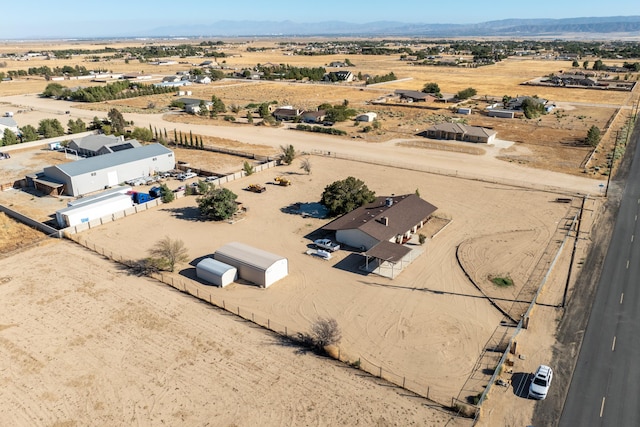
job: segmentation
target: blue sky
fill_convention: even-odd
[[[511,18],[556,18],[640,15],[640,3],[636,0],[585,0],[581,1],[541,0],[530,2],[525,1],[439,0],[371,0],[365,1],[349,0],[341,2],[323,2],[248,0],[193,0],[187,1],[165,0],[118,0],[96,1],[62,0],[4,0],[0,8],[0,39],[74,37],[102,37],[123,35],[165,26],[209,24],[220,20],[243,21],[272,21],[317,22],[333,20],[357,23],[380,21],[397,21],[411,23],[472,23]]]

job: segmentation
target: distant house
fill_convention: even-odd
[[[351,71],[345,71],[347,70],[343,71],[333,71],[328,73],[324,76],[324,80],[327,81],[353,82],[355,76],[354,75]]]
[[[201,84],[210,84],[212,80],[211,79],[209,76],[203,75],[198,75],[195,80],[196,83]]]
[[[301,116],[302,111],[298,109],[294,109],[291,105],[286,107],[280,107],[274,110],[272,114],[276,120],[281,121],[292,121]]]
[[[203,107],[209,111],[213,105],[213,101],[208,101],[195,98],[180,98],[175,101],[184,104],[184,108],[185,112],[192,114],[199,114]]]
[[[429,138],[453,140],[477,143],[482,143],[491,144],[495,139],[497,132],[483,127],[470,126],[457,123],[440,123],[429,128],[422,134]]]
[[[359,122],[373,122],[377,117],[377,113],[373,112],[369,112],[356,116],[355,120]]]
[[[402,99],[407,100],[411,102],[434,102],[437,98],[431,94],[426,93],[418,91],[410,90],[395,90],[394,94],[398,96]]]
[[[414,194],[408,194],[399,196],[378,197],[372,202],[362,206],[336,219],[323,227],[321,230],[335,232],[335,240],[344,245],[359,249],[366,258],[368,268],[370,258],[379,265],[386,263],[393,265],[401,263],[406,259],[411,263],[411,256],[407,257],[412,251],[410,247],[403,245],[408,241],[423,227],[437,208]]]
[[[123,74],[123,78],[129,80],[149,80],[153,78],[153,76],[152,75],[137,73],[125,73],[127,74]]]
[[[18,136],[20,135],[20,131],[18,126],[14,119],[10,117],[0,117],[0,138],[4,137],[4,133],[5,129],[8,129]]]
[[[89,157],[107,154],[124,150],[140,147],[140,143],[134,139],[125,141],[123,137],[118,137],[111,135],[89,135],[84,137],[71,140],[68,145],[68,148],[74,150],[80,155],[85,157]]]
[[[513,110],[522,110],[522,106],[524,102],[528,99],[538,104],[544,105],[548,102],[546,99],[534,97],[525,96],[521,96],[509,100],[507,104],[507,108]]]
[[[215,61],[207,60],[199,64],[200,67],[217,68],[219,68],[219,64]]]
[[[317,111],[307,111],[301,114],[302,121],[306,123],[321,123],[325,120],[326,112],[323,110],[319,110]]]
[[[329,67],[336,68],[347,67],[348,65],[344,62],[336,61],[329,63]]]
[[[173,76],[169,76],[163,77],[162,82],[177,82],[181,80],[181,77],[177,75],[171,75]]]

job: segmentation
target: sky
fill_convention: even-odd
[[[248,0],[191,0],[187,1],[165,0],[115,0],[97,1],[61,0],[3,0],[0,9],[0,39],[23,39],[73,37],[104,37],[142,34],[143,31],[165,26],[210,24],[220,20],[241,21],[291,21],[302,23],[329,21],[341,21],[355,23],[382,21],[395,21],[407,23],[460,23],[465,24],[515,18],[562,18],[640,15],[640,2],[636,0],[575,0],[499,1],[465,0],[446,1],[442,0],[349,0],[341,2],[323,2]]]

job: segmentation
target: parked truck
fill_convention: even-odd
[[[131,194],[134,203],[139,204],[146,203],[152,200],[152,198],[148,193],[138,192],[133,192],[132,195]]]
[[[333,252],[337,251],[340,249],[340,245],[337,243],[332,242],[330,239],[316,239],[318,240],[314,240],[314,245],[318,248],[328,251]]]

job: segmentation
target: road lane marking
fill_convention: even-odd
[[[629,268],[629,264],[630,264],[628,259],[627,261],[626,266],[627,270]]]
[[[614,336],[613,338],[612,349],[611,347],[612,352],[615,351],[616,341],[616,336]]]
[[[623,303],[624,293],[622,293],[620,299],[620,304],[621,304]]]
[[[631,238],[631,242],[635,241],[634,240],[634,236],[632,233]]]
[[[602,400],[600,414],[600,418],[602,418],[603,414],[603,412],[605,404],[605,397],[603,397]]]

